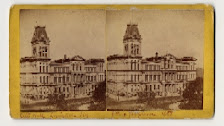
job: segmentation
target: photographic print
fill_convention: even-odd
[[[52,119],[63,118],[73,119],[74,118],[128,119],[133,118],[143,119],[196,118],[211,118],[214,113],[214,15],[213,7],[208,5],[115,5],[16,5],[10,10],[10,94],[10,113],[13,118],[50,118]]]
[[[108,10],[106,14],[107,18],[107,43],[108,47],[107,68],[107,110],[161,110],[196,109],[203,109],[203,96],[203,48],[204,12],[201,10],[140,10],[134,9],[132,10]]]
[[[105,14],[104,10],[20,10],[20,52],[21,56],[20,65],[20,99],[21,111],[54,111],[59,110],[63,111],[84,110],[105,110],[105,91],[106,87],[105,78],[105,44],[104,39],[105,35],[104,31],[105,27]]]

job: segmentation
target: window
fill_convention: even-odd
[[[65,83],[65,76],[63,76],[63,78],[62,82]]]
[[[72,64],[73,70],[74,72],[74,64]]]
[[[76,70],[78,71],[78,63],[76,66]]]
[[[136,70],[136,62],[134,60],[134,70]]]
[[[46,79],[44,75],[43,77],[43,81],[44,85],[46,83]]]
[[[131,44],[131,54],[133,54],[133,44]]]
[[[154,65],[154,70],[156,70],[156,65]]]
[[[41,71],[41,65],[40,67],[40,73]]]
[[[45,66],[43,66],[43,72],[45,72]]]
[[[59,77],[58,80],[59,83],[61,83],[61,77]]]
[[[48,83],[48,75],[47,77],[47,85]]]
[[[82,69],[80,64],[80,66],[80,72]]]
[[[42,83],[42,77],[40,75],[40,83]]]
[[[156,75],[154,75],[154,80],[156,80]]]
[[[133,70],[133,66],[132,65],[133,65],[133,61],[131,60],[131,70]]]
[[[139,54],[139,50],[137,45],[137,54]]]
[[[56,85],[57,81],[57,77],[54,77],[54,82]]]

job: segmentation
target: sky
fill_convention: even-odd
[[[165,54],[170,53],[179,58],[186,56],[192,56],[198,59],[197,63],[199,67],[203,67],[203,62],[204,24],[204,11],[200,10],[135,10],[128,11],[130,10],[113,10],[107,11],[106,16],[107,21],[106,22],[106,27],[107,31],[106,35],[107,45],[107,55],[118,54],[123,54],[123,38],[128,23],[137,23],[138,25],[139,31],[142,37],[142,56],[146,58],[147,57],[155,56],[155,53],[158,52],[160,56]]]
[[[52,60],[56,59],[63,58],[65,53],[68,57],[72,57],[76,55],[79,55],[86,59],[93,58],[105,58],[105,20],[105,10],[21,10],[20,15],[20,56],[23,57],[27,56],[31,56],[32,52],[31,47],[31,40],[33,36],[34,32],[34,27],[38,25],[42,26],[46,26],[46,31],[48,36],[50,40],[50,55]]]
[[[106,10],[108,11],[100,10],[21,10],[20,15],[20,57],[31,56],[31,41],[34,31],[34,27],[38,25],[42,26],[46,26],[46,30],[50,41],[50,55],[53,60],[56,59],[63,58],[65,53],[69,58],[75,55],[79,55],[86,59],[93,58],[104,58],[109,55],[118,54],[123,54],[123,37],[128,23],[132,22],[138,24],[139,31],[142,37],[142,55],[144,58],[154,56],[157,51],[161,55],[165,55],[166,53],[170,53],[177,57],[192,56],[196,58],[199,67],[203,67],[203,61],[204,15],[204,11],[200,10],[135,10]]]

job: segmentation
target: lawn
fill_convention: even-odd
[[[62,109],[56,108],[56,104],[52,104],[48,102],[40,102],[42,103],[28,104],[21,104],[21,111],[53,111],[60,110]],[[66,105],[66,109],[63,109],[63,111],[75,111],[79,109],[77,108],[83,104],[86,104],[91,102],[93,100],[90,98],[83,98],[81,99],[73,99],[65,100],[64,106],[65,105]]]
[[[179,96],[173,96],[175,97],[158,98],[157,98],[151,102],[147,103],[148,102],[141,102],[141,103],[136,100],[128,101],[119,101],[119,102],[114,100],[110,98],[107,98],[107,110],[109,111],[118,110],[122,111],[129,110],[135,111],[152,110],[170,110],[169,105],[179,101],[183,98]]]

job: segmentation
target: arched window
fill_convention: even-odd
[[[139,45],[136,45],[136,54],[139,54]]]
[[[40,58],[42,53],[40,52],[42,52],[41,47],[40,45],[39,50],[39,57],[40,55]]]
[[[78,64],[76,64],[76,71],[78,71]]]
[[[131,54],[133,54],[133,44],[131,44]]]
[[[148,75],[145,75],[145,81],[148,82]]]
[[[45,76],[43,76],[43,82],[45,85]]]
[[[133,70],[133,61],[131,59],[131,70]]]

